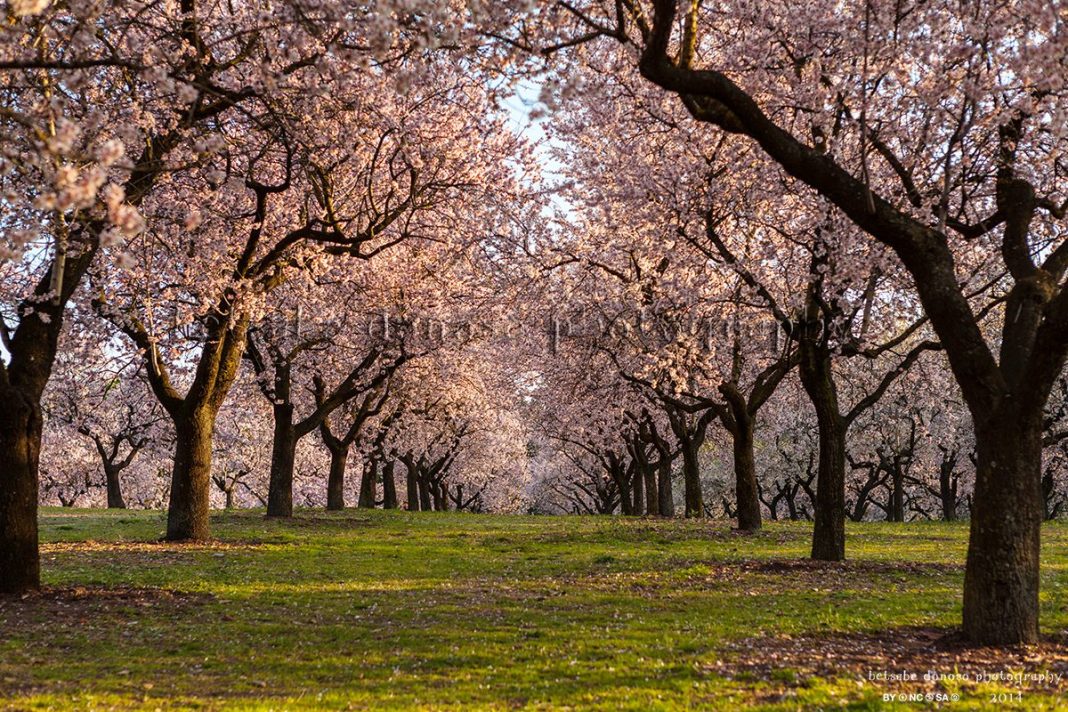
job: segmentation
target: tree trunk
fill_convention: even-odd
[[[288,402],[274,405],[274,430],[267,510],[267,517],[291,517],[293,513],[293,486],[295,455],[297,441],[293,421],[294,406]]]
[[[643,472],[636,469],[633,474],[632,483],[632,515],[639,516],[642,514],[645,500],[644,487],[644,476]]]
[[[407,507],[409,511],[420,511],[418,488],[418,484],[413,470],[409,467],[407,470],[406,483]]]
[[[690,441],[682,446],[683,464],[685,511],[685,517],[704,517],[704,508],[698,456],[698,446]]]
[[[122,496],[119,477],[121,470],[105,463],[104,468],[107,496],[107,508],[112,509],[125,509],[126,505]]]
[[[216,413],[206,410],[199,410],[179,417],[176,422],[176,439],[168,515],[167,540],[207,540],[210,534],[209,523],[212,441]]]
[[[422,511],[433,511],[431,496],[428,485],[423,478],[417,478],[419,501],[419,509]]]
[[[645,514],[651,516],[656,516],[660,513],[659,494],[656,477],[656,469],[647,463],[643,468],[642,475],[644,478],[645,500]]]
[[[742,531],[758,531],[761,527],[761,511],[755,471],[754,442],[754,423],[752,418],[735,415],[735,428],[732,433],[734,469],[735,473],[738,529]]]
[[[374,508],[377,496],[377,489],[376,485],[378,465],[377,461],[366,462],[362,473],[357,508]]]
[[[334,447],[330,447],[330,464],[327,489],[327,510],[334,511],[344,510],[344,488],[345,474],[349,449],[348,445],[339,444]]]
[[[808,334],[800,338],[800,375],[803,386],[815,409],[818,423],[819,455],[816,483],[815,520],[811,558],[817,560],[840,561],[845,559],[845,423],[840,411],[829,350],[823,344],[816,344]]]
[[[396,509],[398,504],[394,473],[395,464],[392,460],[384,464],[382,469],[383,481],[383,509]]]
[[[1029,417],[1014,413],[996,413],[982,423],[976,422],[977,472],[971,513],[970,534],[965,576],[963,616],[964,633],[972,642],[987,645],[1037,643],[1038,637],[1040,528],[1043,516],[1041,485],[1041,416],[1040,412]]]
[[[956,521],[957,486],[953,476],[955,469],[955,459],[944,456],[939,471],[939,496],[942,513],[942,518],[946,521]]]
[[[37,511],[38,489],[38,467],[42,429],[42,419],[39,404],[15,387],[3,390],[4,405],[0,412],[0,593],[21,593],[38,588],[40,584]]]
[[[675,513],[673,494],[671,462],[665,459],[658,468],[657,477],[658,491],[659,513],[665,517],[674,517]]]
[[[904,488],[904,474],[900,462],[894,462],[891,474],[892,486],[891,509],[891,518],[893,522],[903,523],[905,519]]]

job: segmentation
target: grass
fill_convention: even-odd
[[[1068,648],[1057,642],[1014,655],[992,650],[971,658],[950,648],[929,655],[915,640],[935,641],[958,623],[967,526],[941,523],[850,525],[847,565],[812,566],[803,562],[810,541],[808,524],[772,522],[757,536],[732,535],[725,523],[598,517],[537,517],[350,511],[334,514],[306,511],[290,522],[267,521],[257,512],[218,513],[212,520],[216,541],[206,545],[155,544],[165,525],[159,513],[45,509],[41,517],[44,594],[0,603],[0,709],[390,709],[706,709],[922,708],[936,701],[887,702],[889,694],[958,695],[951,709],[986,709],[1001,692],[1000,708],[1055,709],[1068,685],[1041,683],[1020,690],[1011,683],[908,684],[867,679],[879,670],[997,668],[1028,672],[1067,668]],[[1063,636],[1068,624],[1068,525],[1056,522],[1043,532],[1042,626],[1045,634]]]

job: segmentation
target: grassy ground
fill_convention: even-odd
[[[164,528],[159,513],[52,510],[42,511],[44,593],[21,600],[0,601],[0,709],[196,708],[218,709],[475,708],[717,709],[924,708],[935,702],[885,702],[887,694],[945,696],[948,709],[985,709],[991,706],[1055,709],[1068,683],[909,682],[870,680],[873,673],[1051,672],[1068,675],[1068,524],[1052,524],[1043,533],[1042,625],[1051,642],[1030,650],[971,652],[955,644],[967,527],[960,524],[852,524],[847,535],[850,561],[843,565],[805,564],[809,525],[770,523],[759,536],[737,536],[724,523],[588,517],[551,518],[369,512],[303,512],[292,522],[265,521],[257,512],[220,514],[212,520],[217,542],[197,546],[154,543]]]

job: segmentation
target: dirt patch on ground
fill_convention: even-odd
[[[783,635],[744,639],[726,647],[717,661],[704,667],[704,672],[747,681],[756,679],[783,684],[782,694],[771,694],[772,698],[788,697],[790,689],[802,686],[812,677],[853,679],[879,693],[951,693],[972,690],[979,684],[989,683],[1012,690],[1049,694],[1068,693],[1068,635],[1047,637],[1038,645],[1000,648],[967,646],[959,630],[909,627],[872,633],[841,633],[794,636]]]
[[[771,560],[749,560],[740,562],[738,567],[744,571],[763,574],[780,574],[806,576],[824,576],[828,574],[865,575],[875,574],[937,575],[963,573],[964,565],[920,562],[850,560],[838,562],[828,562],[809,559],[773,559]]]
[[[97,619],[102,615],[111,618],[127,613],[131,610],[158,609],[168,614],[191,608],[214,599],[210,594],[179,592],[161,588],[118,586],[75,586],[71,587],[48,587],[20,596],[0,596],[0,629],[12,632],[23,630],[40,630],[40,622],[46,622],[59,625]]]

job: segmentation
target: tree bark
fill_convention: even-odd
[[[656,468],[647,464],[643,467],[643,471],[645,494],[645,513],[650,516],[656,516],[660,514],[659,492],[657,483],[656,472]]]
[[[636,470],[633,474],[632,483],[632,513],[636,516],[643,514],[643,508],[645,505],[644,480],[644,472]]]
[[[209,527],[212,439],[216,413],[200,409],[176,419],[176,440],[168,514],[167,540],[205,540],[209,538]]]
[[[107,497],[107,508],[112,509],[126,509],[126,504],[122,496],[119,476],[121,470],[105,463],[104,468]]]
[[[327,510],[334,511],[344,510],[344,488],[345,474],[349,449],[348,445],[340,443],[334,446],[329,446],[330,456],[330,464],[327,489]]]
[[[297,441],[293,420],[294,406],[288,402],[274,405],[274,430],[267,510],[267,517],[293,517],[293,499],[292,494],[294,474],[295,452]]]
[[[377,461],[366,462],[362,473],[357,508],[374,508],[377,496],[376,486],[378,466]]]
[[[683,462],[682,466],[684,481],[685,517],[704,517],[704,507],[700,476],[698,453],[699,446],[692,442],[685,442],[682,448]]]
[[[412,467],[407,467],[406,483],[407,509],[410,511],[420,511],[420,505],[418,489],[418,484]]]
[[[663,459],[658,469],[657,474],[659,513],[665,517],[674,517],[675,513],[672,480],[671,460]]]
[[[845,423],[840,410],[829,350],[810,333],[805,333],[800,340],[800,375],[803,386],[815,409],[818,423],[819,455],[816,482],[815,520],[811,558],[817,560],[840,561],[845,559]],[[806,324],[803,328],[810,331],[814,325]]]
[[[38,490],[38,467],[42,429],[42,418],[39,404],[16,388],[4,388],[3,393],[4,408],[0,410],[0,593],[20,593],[38,588],[40,584],[39,567],[37,510]]]
[[[996,645],[1038,642],[1040,528],[1043,517],[1041,486],[1041,414],[1023,415],[1016,413],[995,413],[991,418],[976,425],[977,467],[964,586],[963,626],[966,636],[972,641]]]
[[[755,471],[754,440],[754,420],[744,414],[735,413],[735,427],[732,432],[733,446],[733,457],[735,476],[738,529],[742,531],[757,531],[762,527],[760,504]]]
[[[419,502],[419,509],[422,511],[433,511],[430,489],[423,478],[417,478]]]
[[[382,469],[383,481],[383,509],[396,509],[398,505],[397,495],[394,474],[395,464],[392,460],[384,464]]]

